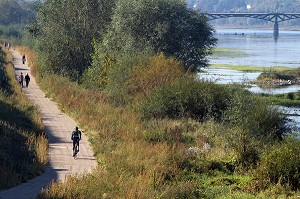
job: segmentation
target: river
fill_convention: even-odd
[[[216,48],[229,49],[233,54],[233,56],[228,56],[220,54],[213,54],[209,59],[209,63],[215,65],[225,65],[252,66],[266,67],[266,70],[275,66],[283,66],[293,68],[300,67],[300,31],[284,31],[280,30],[277,42],[273,38],[273,30],[263,30],[241,29],[217,29],[215,36],[219,39]],[[223,69],[206,69],[207,72],[199,74],[200,78],[212,80],[222,84],[247,82],[256,79],[260,73],[248,73]],[[300,90],[300,86],[296,85],[274,88],[261,88],[254,85],[248,90],[255,92],[275,94],[293,92]]]
[[[219,39],[216,48],[223,49],[229,49],[235,56],[230,56],[222,54],[213,54],[209,59],[209,63],[217,66],[226,64],[229,65],[266,67],[269,71],[269,67],[282,66],[293,68],[300,67],[300,31],[280,31],[278,40],[276,42],[273,38],[273,30],[262,30],[240,29],[217,29],[216,36]],[[247,84],[251,80],[255,79],[261,74],[257,72],[251,73],[236,71],[237,70],[208,68],[205,73],[199,73],[200,79],[208,79],[222,84],[241,83]],[[282,86],[275,88],[261,88],[255,85],[250,85],[249,90],[256,93],[278,94],[299,91],[300,85]],[[296,127],[297,131],[300,129],[300,108],[293,108],[281,107],[285,113],[289,114],[290,124]]]

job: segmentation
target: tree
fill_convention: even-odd
[[[203,16],[198,12],[187,9],[185,4],[177,0],[159,0],[155,1],[149,0],[143,0],[139,1],[131,0],[119,0],[116,5],[111,25],[100,47],[103,48],[103,54],[107,53],[116,58],[120,56],[132,54],[143,51],[151,52],[155,54],[162,52],[167,56],[172,56],[183,62],[186,70],[190,69],[196,71],[202,67],[206,67],[208,61],[205,56],[210,53],[210,49],[216,44],[216,40],[213,36],[213,29],[207,22],[207,18]]]
[[[245,0],[234,0],[236,1],[228,0],[221,0],[223,1],[219,1],[215,7],[216,12],[236,12],[241,10],[245,10],[246,9],[246,5]]]
[[[33,32],[41,33],[38,36],[38,42],[39,52],[42,56],[46,64],[50,69],[52,71],[67,76],[73,80],[78,80],[85,70],[91,63],[91,54],[93,50],[92,40],[101,38],[101,33],[105,31],[103,30],[107,23],[105,13],[101,13],[101,8],[98,0],[50,0],[46,0],[38,12],[36,26],[41,27]]]
[[[33,19],[34,15],[28,3],[26,10],[25,8],[23,9],[21,5],[15,0],[0,0],[0,6],[1,10],[0,15],[0,24],[2,25],[6,25],[20,23],[25,23],[32,19]]]

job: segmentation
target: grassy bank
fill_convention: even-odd
[[[0,133],[1,137],[0,142],[0,190],[15,186],[28,180],[42,173],[47,162],[47,140],[43,133],[43,126],[37,108],[33,106],[22,92],[16,80],[12,63],[13,59],[11,54],[7,51],[3,52],[0,48],[0,56],[5,62],[0,63]]]
[[[291,69],[290,67],[281,66],[265,67],[248,65],[244,66],[246,65],[239,66],[241,65],[225,64],[210,64],[209,68],[214,68],[227,69],[236,70],[246,72],[264,72],[268,73],[273,72],[280,72],[285,71]],[[234,58],[252,56],[245,53],[241,52],[242,49],[234,48],[215,48],[213,54],[212,53],[211,57],[217,57],[221,59],[224,58],[231,59],[229,58]]]
[[[280,66],[268,67],[250,66],[252,65],[247,66],[243,66],[227,64],[211,64],[210,67],[211,68],[227,69],[240,71],[247,72],[271,72],[276,71],[274,72],[280,71],[284,71],[290,69],[289,67]]]
[[[273,129],[266,130],[276,124],[280,118],[276,111],[269,112],[269,108],[252,96],[234,87],[228,88],[208,83],[188,82],[171,84],[158,92],[148,103],[154,107],[165,105],[169,107],[165,110],[170,114],[178,110],[177,105],[182,103],[181,110],[201,104],[209,106],[208,110],[201,106],[197,106],[191,111],[191,115],[196,114],[193,110],[206,111],[211,114],[212,118],[193,119],[189,117],[174,119],[161,118],[142,120],[139,112],[132,108],[133,104],[126,106],[115,106],[107,94],[99,91],[84,89],[79,85],[69,81],[65,78],[50,74],[38,80],[49,97],[57,101],[61,109],[73,117],[88,134],[99,165],[96,171],[83,177],[68,177],[65,183],[54,183],[40,194],[39,198],[203,198],[277,198],[292,195],[296,196],[296,191],[290,187],[288,183],[280,183],[277,177],[281,172],[279,168],[273,179],[269,177],[266,170],[271,168],[267,162],[282,162],[268,158],[276,145],[271,137]],[[179,96],[186,96],[183,101],[174,100],[173,91]],[[186,85],[185,90],[178,92],[182,85]],[[224,106],[229,108],[219,112],[219,108]],[[225,118],[223,122],[219,122],[221,115]],[[156,104],[156,99],[161,99],[160,104]],[[141,97],[136,103],[141,103]],[[202,93],[200,98],[196,97]],[[25,53],[30,55],[35,53]],[[234,97],[230,93],[235,93]]]
[[[212,57],[216,57],[220,58],[224,57],[231,58],[241,57],[245,57],[250,56],[245,53],[241,51],[243,49],[233,48],[215,48],[212,55],[210,56]]]
[[[289,92],[291,93],[279,94],[274,95],[268,94],[259,94],[264,100],[269,101],[270,104],[278,105],[282,106],[291,107],[300,107],[300,92]]]
[[[289,68],[284,70],[278,71],[270,71],[262,73],[257,79],[257,81],[274,80],[292,80],[290,81],[298,82],[300,78],[300,68],[295,68],[293,69]]]

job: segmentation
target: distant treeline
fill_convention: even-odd
[[[33,19],[34,19],[35,15],[35,8],[38,4],[37,1],[33,1],[27,2],[23,1],[11,0],[0,0],[0,10],[1,8],[0,17],[0,25],[18,24],[22,24],[27,23]]]
[[[34,19],[36,15],[36,9],[39,5],[39,1],[33,1],[13,0],[0,0],[0,36],[2,37],[19,38],[24,37],[26,31],[25,30],[26,24],[27,24],[34,20]],[[15,43],[15,39],[11,39],[11,43]]]

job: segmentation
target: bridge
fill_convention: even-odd
[[[279,22],[281,22],[289,20],[296,19],[300,18],[300,13],[206,13],[203,15],[205,15],[211,20],[226,18],[233,17],[244,17],[260,19],[272,22],[274,22],[273,37],[274,37],[276,41],[279,35]]]

